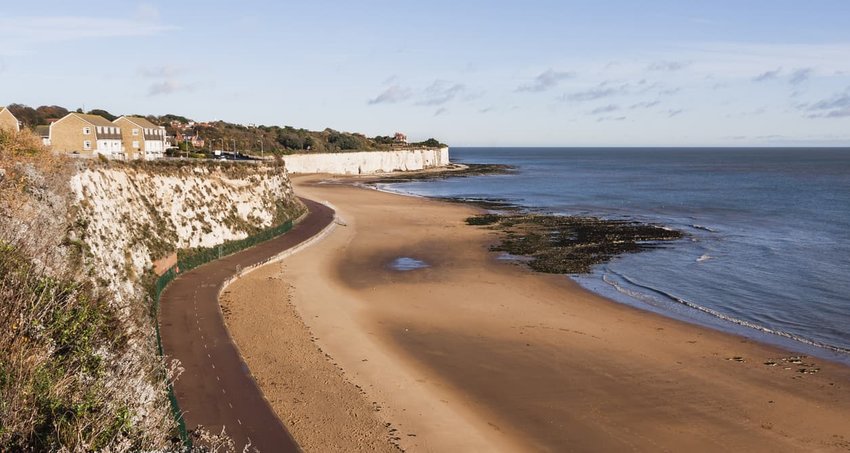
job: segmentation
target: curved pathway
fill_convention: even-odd
[[[185,370],[175,385],[175,393],[186,422],[187,430],[201,425],[217,435],[223,426],[236,443],[236,451],[242,451],[243,446],[249,443],[262,452],[296,452],[300,449],[265,399],[228,334],[219,306],[218,295],[223,284],[239,270],[264,261],[313,237],[333,221],[335,211],[317,202],[301,198],[309,210],[308,215],[289,232],[256,246],[212,262],[181,275],[170,284],[162,295],[160,303],[159,320],[164,355],[180,360]]]

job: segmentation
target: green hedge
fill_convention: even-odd
[[[176,265],[169,269],[154,282],[154,319],[158,319],[158,312],[161,294],[170,283],[177,277],[179,272],[185,272],[225,256],[238,252],[274,238],[291,230],[294,223],[290,220],[282,224],[265,230],[240,240],[228,241],[215,247],[190,249],[185,251],[178,251],[178,261]],[[171,383],[168,383],[168,396],[173,414],[178,424],[179,434],[184,444],[188,447],[192,446],[190,437]],[[158,321],[156,321],[156,336],[159,356],[163,355],[162,345]]]

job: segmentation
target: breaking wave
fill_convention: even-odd
[[[670,302],[684,306],[712,316],[718,319],[761,332],[793,340],[811,346],[839,353],[850,353],[850,349],[840,347],[813,340],[776,329],[771,328],[749,321],[731,316],[711,308],[705,307],[690,301],[675,296],[662,290],[638,283],[624,275],[609,270],[601,279],[620,293],[642,302],[655,306],[660,301],[654,295],[662,298],[664,302]],[[608,274],[611,273],[629,285],[639,289],[637,291],[619,283]]]

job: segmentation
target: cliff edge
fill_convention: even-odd
[[[179,364],[158,357],[150,287],[155,278],[154,262],[179,250],[211,246],[245,237],[297,217],[305,209],[294,195],[283,163],[264,165],[186,161],[128,163],[72,160],[48,153],[31,133],[0,132],[0,450],[97,450],[126,451],[179,449],[165,384],[179,375]]]

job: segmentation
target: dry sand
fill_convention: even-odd
[[[317,184],[317,177],[296,178],[296,190],[301,196],[333,203],[345,225],[303,252],[251,274],[229,288],[225,305],[230,330],[265,394],[306,451],[378,451],[389,448],[388,437],[407,451],[850,451],[850,368],[818,360],[805,358],[803,365],[780,361],[788,352],[614,303],[582,289],[566,277],[532,273],[521,266],[497,260],[487,249],[494,233],[465,225],[464,219],[475,212],[474,208],[335,184]],[[400,256],[428,262],[428,268],[402,272],[391,269],[389,263]],[[819,368],[816,374],[799,373],[799,368]],[[780,365],[764,365],[771,358]]]

